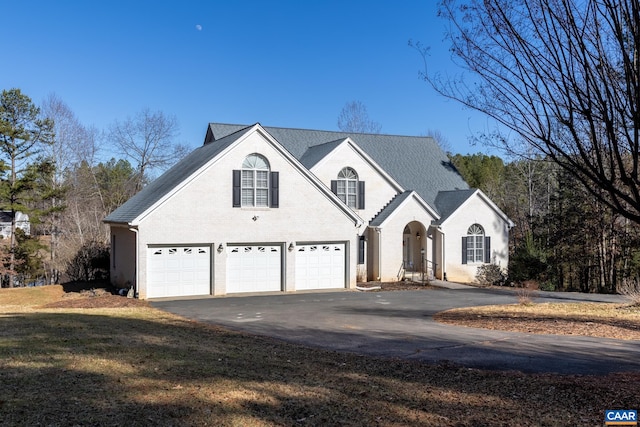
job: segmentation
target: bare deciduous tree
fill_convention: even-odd
[[[44,153],[55,165],[54,171],[51,175],[53,182],[49,183],[53,190],[59,193],[62,197],[52,197],[48,200],[51,213],[41,226],[45,234],[50,235],[50,260],[47,264],[50,282],[57,283],[60,277],[60,272],[64,271],[68,259],[60,254],[60,239],[63,234],[67,234],[67,241],[69,237],[68,233],[64,233],[66,220],[62,212],[66,207],[69,200],[75,200],[73,197],[67,200],[67,195],[63,196],[66,184],[66,179],[70,173],[73,173],[82,162],[92,163],[97,150],[95,129],[88,129],[80,123],[73,111],[56,94],[50,94],[42,103],[41,112],[43,116],[53,120],[55,137],[52,144],[45,147]],[[69,243],[64,241],[64,245]]]
[[[367,133],[378,134],[381,130],[381,124],[370,119],[365,105],[359,101],[353,101],[345,104],[338,118],[337,125],[339,130],[344,132]]]
[[[95,158],[97,150],[96,138],[97,130],[83,126],[75,114],[66,103],[53,93],[47,96],[41,106],[42,115],[52,119],[54,123],[55,138],[53,144],[46,147],[45,154],[56,164],[56,171],[55,178],[58,182],[62,182],[64,173],[84,161],[92,164]]]
[[[153,112],[146,108],[133,117],[129,117],[122,121],[115,121],[109,128],[107,135],[108,139],[112,142],[121,150],[121,154],[135,166],[138,173],[137,190],[141,189],[145,179],[150,171],[167,167],[184,156],[188,152],[187,147],[175,143],[175,139],[178,133],[179,126],[175,116],[168,116],[161,112]]]
[[[508,0],[443,0],[439,13],[450,21],[449,38],[454,56],[469,73],[471,80],[431,74],[425,69],[424,78],[441,94],[488,115],[518,135],[537,152],[556,162],[582,183],[591,195],[625,217],[640,224],[640,59],[640,3],[636,0],[588,0],[581,2],[566,0],[526,0],[515,2]],[[513,154],[522,154],[511,141],[498,139],[504,149]],[[419,44],[412,44],[424,55],[426,64],[427,50]]]

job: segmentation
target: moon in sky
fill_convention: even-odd
[[[202,29],[202,25],[198,24],[194,27],[199,31],[203,30]]]

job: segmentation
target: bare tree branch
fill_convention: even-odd
[[[187,148],[174,142],[179,130],[178,122],[175,116],[168,116],[161,112],[153,112],[146,108],[133,117],[129,117],[123,121],[115,121],[109,128],[108,137],[121,151],[125,158],[131,161],[138,171],[138,179],[137,190],[141,189],[145,179],[150,171],[167,167],[186,155]]]
[[[337,123],[338,129],[344,132],[367,133],[378,134],[381,130],[381,124],[372,120],[369,118],[366,106],[361,101],[352,101],[345,104],[338,118],[338,122]]]
[[[639,131],[640,125],[640,6],[637,1],[589,0],[578,2],[567,0],[525,0],[518,2],[507,0],[443,0],[439,13],[451,22],[448,37],[452,44],[452,53],[466,70],[466,74],[454,79],[427,71],[427,50],[418,43],[411,44],[425,57],[424,78],[436,91],[473,109],[483,112],[520,136],[530,148],[559,164],[581,182],[594,197],[627,218],[640,224],[640,181],[638,175],[640,147]],[[506,139],[498,138],[501,147],[511,154],[524,155]]]

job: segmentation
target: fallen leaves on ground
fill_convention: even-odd
[[[106,290],[101,288],[84,290],[78,292],[63,293],[60,299],[39,306],[44,309],[49,308],[117,308],[128,307],[149,306],[146,301],[119,295],[115,295]]]

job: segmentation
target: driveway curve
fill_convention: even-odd
[[[341,291],[337,292],[288,294],[152,301],[152,306],[198,321],[314,347],[374,356],[410,359],[432,363],[447,362],[474,368],[501,370],[514,370],[530,373],[590,374],[606,374],[614,372],[640,371],[640,342],[589,337],[525,334],[454,326],[437,323],[432,319],[435,313],[452,308],[496,304],[509,304],[517,302],[517,297],[511,292],[472,288],[369,293]],[[563,300],[616,302],[620,300],[617,296],[558,293],[541,293],[538,302]]]

